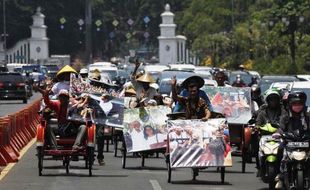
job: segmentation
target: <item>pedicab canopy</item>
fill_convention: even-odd
[[[168,113],[171,113],[171,109],[165,106],[153,106],[149,107],[138,108],[128,109],[124,110],[123,130],[124,138],[128,152],[134,152],[150,150],[158,149],[166,147],[167,143],[165,142],[167,138],[166,122]]]
[[[167,127],[169,139],[169,146],[168,150],[170,154],[170,163],[172,168],[184,168],[211,167],[232,166],[231,147],[230,148],[228,127],[225,117],[220,119],[209,119],[208,121],[204,122],[200,120],[169,120],[167,123]]]
[[[68,120],[83,122],[91,119],[90,114],[92,114],[92,118],[96,125],[107,125],[108,122],[110,127],[122,127],[123,120],[124,100],[117,97],[117,93],[108,90],[99,86],[92,86],[89,82],[85,81],[79,76],[71,75],[70,84],[70,93],[73,98],[71,98],[71,102],[68,109]]]
[[[205,86],[201,89],[205,91],[210,99],[214,111],[220,113],[224,114],[229,124],[247,124],[250,119],[252,118],[251,105],[251,94],[250,90],[252,90],[248,87],[243,88],[233,87],[215,87]]]
[[[76,70],[71,67],[72,66],[67,65],[63,67],[56,75],[56,77],[58,77],[62,74],[67,73],[72,73],[77,74]]]

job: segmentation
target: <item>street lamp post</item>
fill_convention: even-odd
[[[90,64],[92,61],[92,11],[91,0],[86,0],[85,3],[85,22],[86,32],[85,43],[86,57],[85,62],[86,64]]]
[[[5,6],[6,0],[3,0],[3,39],[4,45],[3,43],[4,57],[4,65],[6,68],[7,64],[7,54],[6,39],[7,36],[6,31],[6,12],[5,14],[6,8]]]

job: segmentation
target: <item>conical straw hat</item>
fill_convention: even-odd
[[[58,77],[60,74],[67,73],[73,73],[77,74],[76,70],[71,67],[72,66],[67,65],[65,66],[58,72],[56,76]]]
[[[154,83],[155,82],[150,74],[147,73],[143,75],[136,80],[140,82]]]

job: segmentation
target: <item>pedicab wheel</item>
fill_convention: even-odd
[[[141,166],[144,167],[145,165],[145,158],[146,156],[143,152],[141,155],[142,163],[141,161]]]
[[[84,157],[85,161],[85,169],[88,169],[88,160],[87,156]]]
[[[127,154],[126,156],[127,152],[126,145],[123,139],[122,146],[123,146],[122,151],[122,168],[125,169],[126,165],[126,158]]]
[[[126,156],[126,150],[123,150],[122,153],[122,168],[125,169],[126,167],[126,158],[127,154]]]
[[[87,156],[88,164],[89,176],[92,176],[92,167],[94,163],[94,148],[92,147],[88,147],[87,150]]]
[[[197,168],[192,168],[192,180],[195,181],[197,176],[199,175],[199,169]]]
[[[170,164],[171,163],[167,163],[168,173],[168,177],[167,182],[170,183],[171,183],[171,179],[172,171]]]
[[[117,157],[118,143],[117,135],[116,137],[115,135],[114,141],[113,145],[114,143],[114,157]]]
[[[223,184],[225,181],[225,167],[221,167],[221,183]]]
[[[65,162],[66,174],[69,174],[70,160],[70,158],[66,156],[65,158]]]
[[[43,156],[44,158],[43,153],[43,147],[37,147],[38,164],[38,172],[39,176],[42,176],[43,164]]]
[[[247,159],[246,150],[245,148],[242,148],[242,154],[241,152],[242,156],[242,173],[245,173]]]

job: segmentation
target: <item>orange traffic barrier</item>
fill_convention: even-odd
[[[10,147],[9,142],[10,139],[9,138],[10,136],[8,128],[5,122],[1,122],[0,124],[0,128],[3,139],[4,140],[2,145],[0,145],[0,151],[1,153],[4,157],[7,162],[14,162],[18,161],[18,155],[15,154],[14,150]]]
[[[19,153],[21,149],[29,143],[31,139],[35,137],[36,133],[36,127],[39,122],[39,118],[38,112],[40,108],[40,101],[39,99],[25,108],[13,114],[8,115],[4,117],[0,117],[0,166],[5,166],[9,163],[18,161]]]

